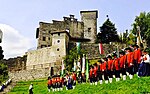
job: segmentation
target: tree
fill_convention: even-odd
[[[0,59],[0,74],[1,72],[0,79],[0,83],[1,85],[2,81],[6,80],[8,77],[8,73],[7,66],[2,59],[1,61]]]
[[[0,45],[0,60],[4,58],[2,47]]]
[[[134,45],[136,41],[136,36],[130,31],[129,33],[128,30],[124,31],[126,32],[121,33],[119,37],[122,44],[123,43],[124,43],[128,45]]]
[[[146,13],[147,12],[141,12],[139,16],[136,16],[136,17],[133,24],[132,23],[132,27],[133,27],[131,31],[132,31],[133,34],[137,35],[138,33],[137,26],[141,27],[140,28],[140,31],[142,32],[140,32],[142,40],[146,40],[147,43],[150,47],[150,41],[149,43],[150,39],[150,12]]]
[[[117,33],[117,29],[115,28],[115,24],[112,23],[109,19],[109,17],[103,24],[100,28],[100,31],[97,35],[97,42],[99,42],[106,43],[119,41],[119,37]]]
[[[82,49],[81,48],[80,53],[77,52],[77,48],[75,47],[70,50],[69,51],[68,56],[67,54],[64,58],[64,61],[66,69],[66,70],[71,71],[73,66],[74,60],[78,60],[78,57],[80,57],[84,54],[86,54],[86,52]]]

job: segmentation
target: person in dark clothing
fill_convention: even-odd
[[[29,94],[33,94],[33,84],[31,83],[29,87]]]

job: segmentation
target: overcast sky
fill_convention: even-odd
[[[127,29],[131,29],[131,24],[134,22],[135,16],[139,15],[139,13],[144,11],[149,12],[150,12],[150,0],[0,0],[0,28],[3,32],[4,34],[3,43],[0,44],[3,46],[5,58],[15,57],[18,56],[22,55],[30,48],[36,47],[36,42],[35,33],[36,29],[39,25],[39,22],[42,21],[47,22],[51,22],[53,19],[62,20],[63,16],[69,16],[70,14],[74,14],[76,18],[80,19],[80,10],[99,10],[98,27],[102,25],[102,24],[106,19],[106,15],[109,15],[110,20],[115,24],[118,31],[118,32],[122,32],[126,30]],[[99,32],[99,27],[98,30]]]

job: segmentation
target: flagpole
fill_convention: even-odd
[[[89,68],[88,59],[86,57],[86,81],[88,81],[89,75]]]

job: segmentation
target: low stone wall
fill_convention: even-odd
[[[18,81],[25,81],[32,80],[40,78],[47,78],[48,77],[50,73],[50,69],[48,68],[46,69],[40,69],[36,70],[38,69],[26,70],[22,70],[14,72],[9,72],[9,76],[12,80],[13,81],[17,82]]]
[[[88,43],[90,44],[87,43],[83,44],[85,43],[81,43],[81,49],[85,50],[86,53],[87,51],[87,58],[90,59],[94,59],[102,57],[101,56],[99,50],[99,44],[94,44]],[[103,44],[103,46],[104,54],[102,54],[106,56],[108,54],[112,53],[112,52],[117,50],[118,48],[119,50],[119,51],[124,48],[128,46],[125,44],[120,44],[112,43],[111,45],[109,44]]]

